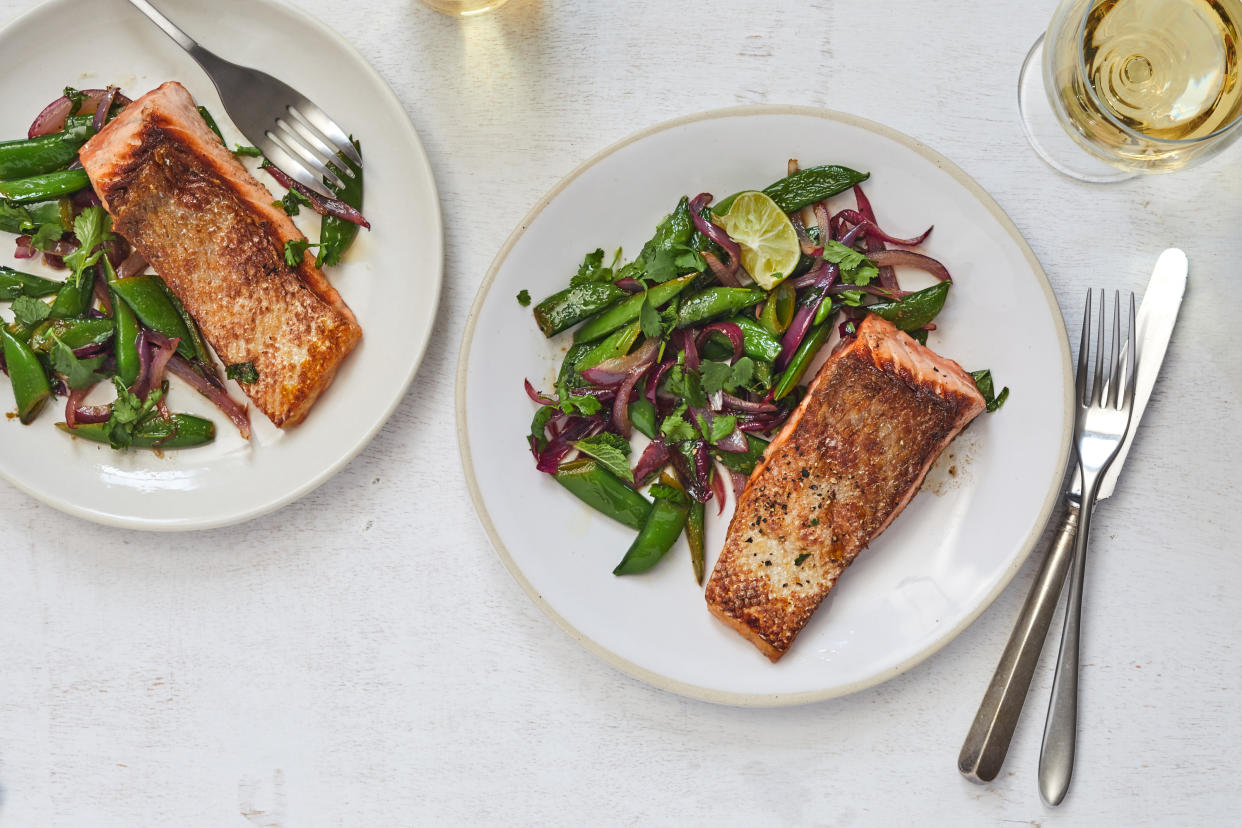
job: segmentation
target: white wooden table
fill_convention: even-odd
[[[1242,146],[1197,170],[1106,187],[1075,184],[1048,170],[1026,146],[1016,116],[1016,70],[1053,9],[1050,2],[1002,4],[745,0],[515,0],[495,14],[462,22],[442,17],[409,0],[301,0],[307,11],[336,24],[395,88],[428,147],[446,215],[446,278],[436,337],[403,407],[346,470],[298,503],[241,527],[168,537],[107,529],[64,516],[0,482],[0,826],[359,826],[466,824],[1167,825],[1237,824],[1242,806],[1242,700],[1237,633],[1242,612],[1242,494],[1238,432],[1242,371],[1234,354],[1242,273]],[[1156,390],[1116,496],[1098,510],[1085,608],[1080,751],[1071,796],[1058,810],[1039,803],[1034,775],[1055,647],[1048,647],[1006,766],[997,782],[978,788],[957,775],[956,754],[1033,575],[1033,560],[988,612],[944,650],[900,678],[850,697],[793,709],[755,710],[713,706],[653,690],[594,659],[544,618],[507,574],[476,521],[460,471],[454,430],[453,373],[466,311],[498,245],[537,198],[583,159],[630,132],[688,112],[758,101],[823,106],[870,117],[919,138],[970,172],[1013,217],[1049,273],[1073,332],[1087,283],[1140,290],[1160,249],[1180,245],[1191,257],[1190,289]],[[4,0],[0,19],[33,8],[35,0]]]

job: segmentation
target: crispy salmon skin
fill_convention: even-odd
[[[860,324],[857,336],[828,359],[808,389],[808,393],[765,452],[738,501],[723,548],[705,591],[710,611],[757,646],[772,662],[780,659],[856,555],[889,525],[916,493],[930,465],[960,430],[986,407],[969,374],[956,363],[935,354],[878,316],[870,315]]]
[[[114,226],[148,261],[199,324],[207,341],[226,364],[253,362],[259,379],[242,387],[253,402],[277,427],[300,423],[362,334],[353,314],[306,251],[295,268],[285,264],[285,242],[304,239],[282,208],[273,205],[273,195],[243,167],[205,123],[187,89],[170,81],[137,99],[80,149],[80,159],[106,209],[113,216]]]

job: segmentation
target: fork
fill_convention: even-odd
[[[213,82],[231,119],[240,130],[266,157],[299,183],[329,198],[336,196],[325,191],[323,181],[337,190],[345,185],[341,175],[353,177],[354,171],[336,159],[339,153],[361,168],[362,159],[346,133],[314,103],[283,82],[261,71],[226,61],[198,44],[147,0],[128,0],[197,61]]]
[[[1127,349],[1121,352],[1120,315],[1120,293],[1114,295],[1111,364],[1105,377],[1104,348],[1105,317],[1104,292],[1100,291],[1100,317],[1096,332],[1095,362],[1092,388],[1087,387],[1092,315],[1092,292],[1088,290],[1076,377],[1076,414],[1074,434],[1082,485],[1078,534],[1075,542],[1065,620],[1039,762],[1038,778],[1041,797],[1050,805],[1058,805],[1067,793],[1074,765],[1076,736],[1081,608],[1086,554],[1093,508],[1103,475],[1117,455],[1128,428],[1133,408],[1137,362],[1134,294],[1130,293]]]

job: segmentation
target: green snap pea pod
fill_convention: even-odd
[[[556,481],[589,506],[631,528],[640,529],[645,523],[652,508],[650,501],[600,465],[593,459],[584,457],[561,465],[554,475]]]
[[[729,319],[741,329],[743,336],[743,347],[745,354],[754,359],[770,362],[778,357],[782,349],[780,340],[769,332],[757,321],[751,316],[743,314]]]
[[[85,315],[91,304],[93,297],[94,268],[86,268],[79,278],[70,277],[67,281],[62,284],[52,303],[50,315],[51,319],[66,319]]]
[[[89,126],[93,124],[94,114],[79,114],[67,116],[65,122],[65,130],[69,130],[85,126]]]
[[[699,586],[703,584],[705,572],[705,541],[704,526],[706,509],[705,504],[697,501],[691,501],[685,531],[691,554],[691,561],[695,579]]]
[[[711,287],[680,301],[677,314],[677,328],[684,328],[738,312],[746,308],[756,305],[767,297],[767,293],[761,289],[751,288]]]
[[[830,297],[825,297],[817,309],[812,321],[812,326],[817,326],[823,324],[829,320],[839,307],[839,305],[834,304]]]
[[[194,348],[184,321],[169,299],[162,279],[152,273],[114,280],[110,287],[128,304],[142,324],[170,338],[180,338],[177,352],[189,359],[195,358]]]
[[[80,169],[53,172],[9,181],[0,182],[0,197],[19,204],[46,200],[69,194],[88,187],[90,183],[86,172]]]
[[[628,295],[625,291],[610,282],[587,282],[572,286],[548,297],[534,307],[533,312],[536,322],[546,337],[550,337],[571,327]]]
[[[135,313],[116,291],[114,286],[118,278],[108,258],[104,256],[101,260],[104,266],[112,304],[115,334],[114,341],[114,352],[117,374],[126,386],[132,386],[136,380],[140,371],[140,359],[137,342],[141,329]]]
[[[846,167],[834,165],[823,165],[803,169],[774,183],[763,190],[784,212],[789,213],[837,194],[869,178],[869,173],[859,172]]]
[[[104,317],[96,318],[76,318],[48,320],[35,327],[28,342],[33,351],[50,353],[57,339],[71,349],[76,349],[104,342],[111,338],[114,332],[113,319]]]
[[[787,282],[783,282],[771,293],[759,315],[759,321],[768,331],[776,336],[782,335],[791,323],[795,312],[796,302],[796,290]]]
[[[216,136],[220,139],[221,143],[225,143],[222,133],[216,121],[210,112],[206,107],[200,105],[196,108],[207,125]]]
[[[657,434],[657,416],[655,408],[650,401],[644,398],[638,398],[629,404],[628,412],[632,425],[641,433],[651,439],[655,439]]]
[[[594,345],[590,343],[583,343],[570,346],[561,365],[557,381],[557,386],[575,387],[583,382],[578,376],[576,368],[579,360],[593,349]]]
[[[866,310],[894,323],[900,330],[911,331],[921,328],[930,323],[943,307],[952,282],[942,281],[928,288],[908,294],[899,301],[883,302],[867,306]]]
[[[62,283],[18,271],[8,267],[0,266],[0,300],[10,301],[20,295],[36,298],[40,298],[52,295],[61,289]]]
[[[679,245],[689,245],[696,232],[689,208],[689,199],[683,195],[674,211],[663,219],[658,226],[652,238],[645,243],[634,263],[642,272],[646,272],[651,265],[660,254],[669,252]]]
[[[183,321],[189,337],[189,341],[195,358],[207,365],[212,365],[210,353],[196,321],[188,312],[178,297],[161,280],[161,284],[168,299]]]
[[[747,433],[748,449],[745,453],[738,453],[719,451],[714,452],[714,456],[728,469],[747,475],[751,474],[769,444],[766,440]]]
[[[93,133],[93,129],[89,126],[29,139],[0,142],[0,180],[20,179],[51,172],[65,167],[76,158],[78,149]]]
[[[578,360],[576,368],[579,373],[606,360],[623,356],[628,353],[641,331],[640,323],[636,320],[614,332],[594,346]]]
[[[649,288],[647,292],[630,295],[590,319],[574,332],[574,342],[589,342],[600,338],[620,327],[638,319],[643,302],[647,298],[654,307],[660,307],[675,297],[693,282],[697,274],[688,274]]]
[[[187,414],[172,414],[166,421],[157,413],[140,422],[134,431],[131,446],[136,448],[165,449],[190,448],[213,442],[215,435],[215,426],[210,420]],[[66,423],[56,423],[57,427],[69,434],[95,442],[109,443],[107,423],[83,424],[71,429]]]
[[[321,219],[320,248],[318,256],[323,265],[338,265],[345,250],[352,244],[359,230],[359,225],[331,215],[324,215]],[[339,172],[345,171],[339,177],[345,186],[341,188],[331,188],[338,198],[356,209],[361,209],[363,193],[363,169],[338,152],[336,163]],[[361,153],[360,143],[353,139],[353,146]]]
[[[812,328],[795,351],[785,371],[779,380],[774,390],[774,399],[778,400],[789,394],[796,386],[812,360],[827,339],[831,332],[831,324],[824,324],[818,327]]]
[[[626,575],[647,572],[660,561],[681,535],[688,519],[691,501],[684,492],[666,482],[659,491],[650,511],[637,536],[620,562],[613,571],[613,575]]]
[[[28,345],[6,329],[0,327],[0,341],[17,405],[17,411],[21,423],[28,424],[36,417],[43,406],[51,396],[51,389],[45,369],[36,354]]]

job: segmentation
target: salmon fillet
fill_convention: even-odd
[[[930,465],[960,430],[986,407],[970,376],[954,361],[938,356],[880,317],[870,315],[861,324],[856,337],[829,358],[811,384],[808,393],[765,452],[738,501],[723,548],[705,591],[710,611],[757,646],[773,662],[780,658],[857,554],[885,529],[916,493]]]
[[[301,422],[362,334],[353,314],[306,251],[295,268],[285,264],[284,243],[304,238],[281,207],[273,205],[273,195],[242,166],[202,119],[187,89],[170,81],[134,101],[80,149],[79,157],[96,191],[114,221],[114,229],[145,257],[198,323],[207,341],[225,364],[254,363],[259,379],[242,387],[258,409],[280,428]]]

